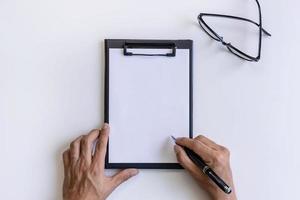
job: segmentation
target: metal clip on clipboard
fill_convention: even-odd
[[[127,56],[160,56],[175,57],[176,55],[176,47],[175,43],[125,43],[123,49],[124,47],[124,55]],[[129,52],[129,49],[135,49],[133,48],[140,49],[171,49],[172,51],[171,53],[159,54],[153,54],[141,53],[137,53]]]

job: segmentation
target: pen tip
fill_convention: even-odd
[[[171,137],[175,142],[176,140],[176,138],[175,137],[171,135]]]

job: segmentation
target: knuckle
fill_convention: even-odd
[[[108,132],[106,131],[102,131],[100,135],[102,137],[100,138],[104,138],[108,137]]]
[[[129,172],[125,172],[127,173],[124,173],[123,177],[122,175],[122,180],[126,180],[130,178],[131,174]]]
[[[70,143],[70,148],[76,148],[76,145],[77,147],[80,143],[80,139],[81,141],[82,136],[79,137]]]
[[[96,146],[96,150],[99,152],[103,152],[103,151],[106,147],[105,148],[104,142],[98,142]]]
[[[70,152],[70,158],[73,159],[77,157],[76,151],[72,150]]]
[[[221,149],[224,154],[228,156],[230,155],[230,150],[228,148],[221,146]]]
[[[89,137],[86,135],[82,137],[84,138],[81,139],[81,145],[86,146],[89,144]]]
[[[65,150],[62,155],[63,155],[63,158],[66,158],[68,156],[69,152],[69,150]]]
[[[98,141],[98,147],[102,147],[104,144],[104,140],[102,136]]]
[[[202,141],[206,138],[202,135],[198,135],[196,138],[201,141]]]
[[[199,150],[199,148],[201,144],[201,142],[197,140],[193,140],[191,144],[192,149],[195,151]]]
[[[221,164],[226,163],[224,162],[228,159],[227,158],[223,152],[217,152],[214,156],[214,163]]]
[[[77,141],[74,141],[70,143],[70,148],[73,149],[76,147],[77,143]]]
[[[198,145],[197,146],[197,141],[195,140],[194,139],[191,143],[191,147],[192,149],[196,149]]]
[[[105,145],[107,140],[107,136],[103,134],[102,136],[101,134],[101,138],[100,136],[98,143],[99,141],[99,146],[104,146]]]

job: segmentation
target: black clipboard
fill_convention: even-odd
[[[122,49],[123,56],[134,57],[156,57],[160,56],[169,57],[176,57],[177,51],[181,49],[185,49],[189,51],[188,82],[188,104],[189,102],[188,109],[188,124],[189,128],[187,133],[190,138],[193,138],[193,40],[142,40],[120,39],[105,39],[105,80],[104,119],[105,123],[110,123],[110,62],[110,50],[117,49]],[[106,156],[105,161],[105,168],[110,169],[136,168],[145,169],[182,169],[181,165],[177,163],[169,163],[133,162],[110,162],[110,146],[108,141]],[[150,53],[146,52],[140,53],[135,53],[133,50],[136,49],[167,49],[169,52],[159,53]]]

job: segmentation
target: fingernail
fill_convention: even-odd
[[[109,127],[108,123],[104,123],[102,129],[108,129]]]
[[[130,172],[131,176],[134,176],[138,174],[139,172],[139,170],[137,169],[132,169]]]

